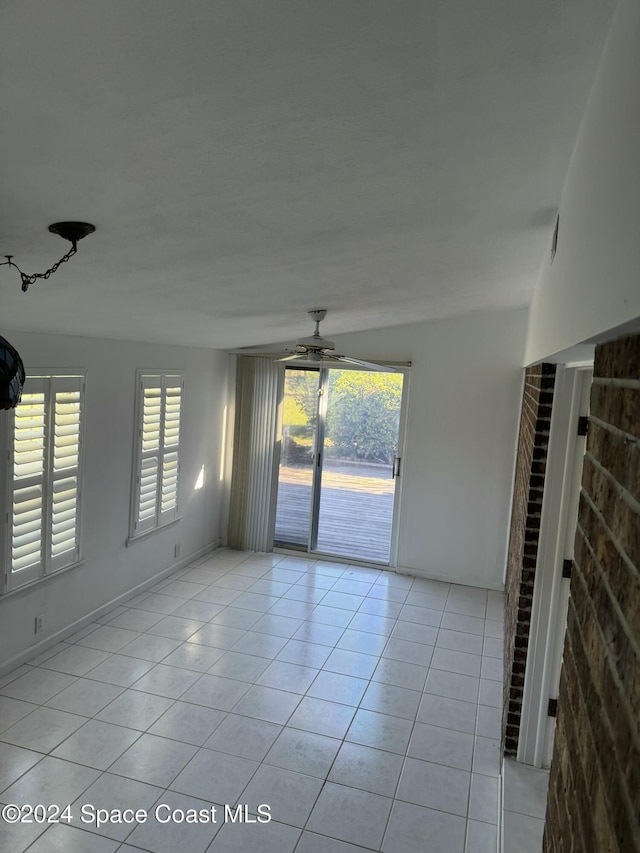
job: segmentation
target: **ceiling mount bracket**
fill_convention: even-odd
[[[327,311],[326,309],[316,309],[308,311],[309,315],[313,321],[313,322],[318,323],[322,321],[326,317]]]
[[[80,240],[92,233],[96,230],[94,225],[84,222],[68,221],[51,224],[48,228],[49,232],[53,233],[71,242],[75,245]]]

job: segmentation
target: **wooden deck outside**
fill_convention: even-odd
[[[395,487],[390,466],[351,465],[328,462],[323,471],[317,548],[318,552],[365,561],[388,563]],[[304,466],[288,467],[282,466],[280,470],[276,518],[276,538],[278,542],[306,546],[308,541],[310,518],[312,467]]]

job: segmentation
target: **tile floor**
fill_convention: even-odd
[[[102,853],[146,851],[153,853],[365,853],[495,853],[497,836],[502,634],[502,594],[375,570],[281,555],[218,551],[163,581],[0,680],[0,804],[71,804],[72,822],[0,825],[0,849],[19,853]],[[224,821],[224,804],[241,803],[254,821],[262,803],[271,807],[271,823]],[[165,814],[209,813],[217,805],[216,822],[161,822]],[[148,810],[147,822],[127,823],[126,808]],[[111,820],[97,827],[96,808],[112,810]],[[166,804],[155,819],[156,804]]]
[[[541,853],[549,778],[549,771],[522,764],[510,759],[505,759],[503,770],[503,853]]]

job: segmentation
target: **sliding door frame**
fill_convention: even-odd
[[[319,514],[324,456],[324,445],[326,430],[326,424],[328,380],[329,375],[328,369],[320,366],[318,370],[318,399],[316,413],[315,451],[313,463],[312,482],[311,518],[308,548],[308,553],[316,553],[319,528]]]
[[[276,440],[277,449],[275,456],[272,516],[274,520],[273,543],[278,550],[291,550],[297,553],[304,553],[323,559],[344,559],[354,564],[381,566],[395,569],[397,562],[401,500],[404,470],[404,456],[409,390],[409,367],[396,367],[396,371],[403,375],[401,402],[398,429],[398,444],[393,476],[395,483],[388,562],[365,561],[346,555],[337,555],[317,550],[318,531],[320,516],[320,506],[328,398],[329,371],[337,369],[363,372],[361,368],[347,366],[329,367],[323,365],[298,367],[294,365],[283,365],[282,380],[280,386],[283,390],[283,404],[286,370],[308,370],[318,373],[318,398],[313,460],[309,534],[306,548],[291,543],[275,542],[275,524],[278,476],[282,442],[281,417],[279,421],[279,430]]]
[[[403,382],[398,432],[398,450],[397,455],[399,470],[395,471],[396,465],[394,461],[394,472],[395,486],[390,545],[389,566],[396,569],[398,560],[399,533],[401,514],[401,508],[404,480],[405,462],[404,453],[406,445],[406,439],[410,378],[410,367],[396,367],[396,371],[403,374]]]

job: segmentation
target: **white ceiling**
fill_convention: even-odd
[[[571,150],[615,4],[609,0],[213,0],[4,0],[0,9],[0,145],[1,157],[0,254],[10,253],[28,273],[45,270],[70,246],[46,231],[49,223],[70,218],[94,222],[98,231],[79,244],[79,254],[48,281],[37,282],[23,295],[16,272],[0,267],[0,332],[18,329],[226,348],[292,339],[312,331],[305,311],[319,306],[331,310],[322,330],[327,335],[412,322],[485,308],[527,305],[549,239]]]

